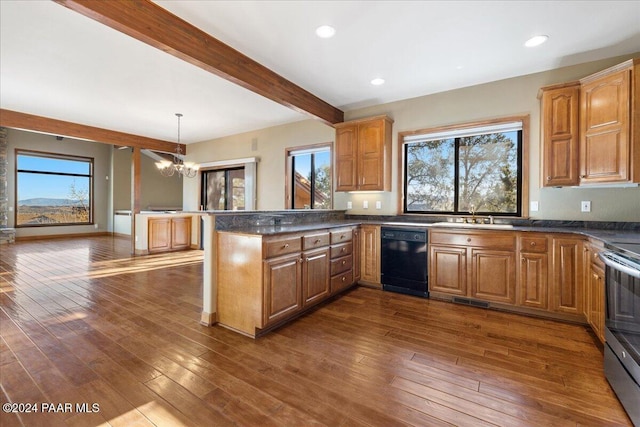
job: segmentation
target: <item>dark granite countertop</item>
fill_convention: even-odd
[[[224,230],[217,230],[220,232],[239,233],[244,234],[270,236],[291,233],[311,231],[326,229],[360,225],[361,221],[346,220],[344,221],[333,221],[312,223],[294,224],[269,225],[257,226],[245,226],[231,227]]]

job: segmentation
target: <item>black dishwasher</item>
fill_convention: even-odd
[[[429,297],[427,281],[427,230],[416,230],[404,228],[381,227],[381,279],[383,290],[396,292],[423,297]]]

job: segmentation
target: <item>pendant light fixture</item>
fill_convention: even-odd
[[[192,162],[184,162],[182,152],[181,154],[180,135],[180,128],[182,113],[175,113],[178,120],[178,137],[176,151],[173,162],[169,161],[162,161],[156,162],[156,166],[164,177],[168,177],[172,176],[176,173],[182,177],[192,178],[196,176],[200,166]]]

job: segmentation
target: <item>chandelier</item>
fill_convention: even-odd
[[[178,120],[178,141],[173,162],[166,160],[156,162],[156,166],[162,175],[166,177],[172,176],[176,173],[181,177],[194,178],[197,174],[200,166],[192,162],[184,162],[180,143],[180,120],[183,115],[180,113],[176,113]]]

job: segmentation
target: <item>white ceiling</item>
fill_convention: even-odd
[[[160,1],[156,3],[338,108],[346,110],[389,102],[640,51],[640,1],[217,1]],[[0,6],[0,108],[7,109],[171,141],[177,138],[176,112],[183,112],[181,142],[190,143],[306,119],[303,115],[252,93],[51,1],[1,1]],[[332,24],[338,31],[333,39],[319,39],[313,31],[321,24]],[[548,34],[549,42],[537,48],[524,48],[524,41],[535,34]],[[383,77],[387,83],[376,88],[369,83],[373,77]]]

